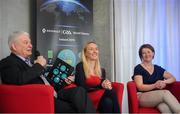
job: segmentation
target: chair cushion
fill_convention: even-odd
[[[149,108],[145,107],[147,108],[142,107],[144,108],[139,108],[139,113],[160,113],[158,109],[154,108]]]

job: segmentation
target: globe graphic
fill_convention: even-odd
[[[58,58],[61,59],[72,66],[75,66],[76,64],[76,57],[73,51],[69,49],[65,49],[61,50],[58,54]],[[61,70],[65,68],[62,68],[65,66],[61,67]]]
[[[47,1],[40,6],[40,10],[41,12],[45,11],[51,13],[53,13],[56,18],[60,19],[64,18],[69,19],[67,18],[72,18],[78,21],[80,21],[84,23],[86,23],[86,16],[90,14],[90,11],[82,4],[78,1],[76,0],[51,0]]]

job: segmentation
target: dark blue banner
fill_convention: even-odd
[[[93,0],[37,0],[37,50],[39,50],[41,54],[47,58],[53,58],[54,61],[57,57],[58,57],[64,60],[73,66],[79,61],[79,56],[85,42],[90,41],[92,36],[93,14]]]

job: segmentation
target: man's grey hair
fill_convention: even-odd
[[[9,35],[8,39],[8,43],[10,50],[11,48],[13,43],[17,40],[20,35],[25,35],[30,36],[29,33],[22,31],[17,31],[13,32]]]

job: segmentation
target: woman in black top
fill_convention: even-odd
[[[149,44],[145,44],[141,46],[139,50],[139,56],[142,62],[142,63],[137,65],[134,69],[134,73],[133,77],[132,77],[136,84],[138,91],[138,97],[140,106],[147,107],[157,107],[161,113],[180,113],[180,105],[177,99],[173,96],[171,92],[167,90],[164,90],[167,84],[170,84],[176,81],[175,77],[173,77],[173,75],[161,67],[152,63],[152,61],[154,57],[155,52],[153,47]]]

